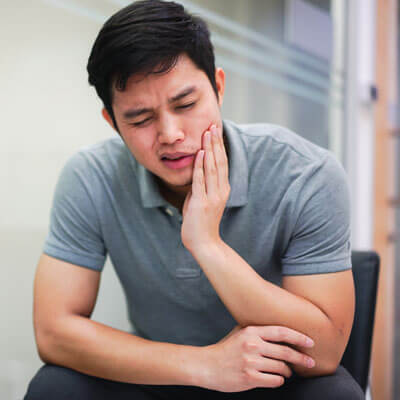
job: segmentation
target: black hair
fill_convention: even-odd
[[[142,0],[133,3],[115,13],[105,22],[98,35],[92,48],[88,61],[87,67],[89,84],[94,86],[105,107],[112,119],[116,129],[119,133],[112,108],[113,94],[113,88],[121,91],[125,90],[128,78],[136,73],[153,74],[165,73],[175,66],[181,54],[186,53],[198,68],[205,72],[217,97],[218,93],[215,77],[215,63],[214,50],[210,39],[210,35],[207,25],[201,18],[187,13],[183,6],[172,1],[152,0]]]

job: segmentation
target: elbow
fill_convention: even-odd
[[[327,346],[320,348],[313,354],[308,354],[314,359],[315,363],[313,368],[300,367],[294,370],[299,376],[304,377],[314,377],[331,375],[335,374],[335,373],[339,366],[342,358],[343,353],[342,348],[343,346],[337,344],[333,347]]]
[[[302,377],[316,377],[321,376],[332,375],[335,373],[339,366],[342,358],[343,352],[338,349],[338,346],[335,346],[335,348],[325,349],[325,351],[320,351],[316,354],[310,356],[314,359],[315,363],[314,367],[310,368],[301,367],[292,369],[297,373],[296,374]]]
[[[51,363],[50,360],[50,358],[48,357],[46,352],[41,347],[37,346],[37,351],[40,359],[43,363],[47,364]]]
[[[326,361],[321,363],[314,376],[318,376],[333,375],[336,371],[339,366],[340,362],[336,360],[328,360]]]
[[[325,365],[322,371],[321,375],[333,375],[336,371],[338,368],[340,364],[339,360],[338,362],[331,362]]]
[[[332,360],[326,360],[322,361],[320,360],[316,360],[316,365],[312,368],[298,367],[293,369],[299,377],[309,378],[321,376],[332,375],[335,373],[340,363]]]
[[[43,345],[37,345],[37,349],[38,355],[40,359],[43,363],[48,364],[52,363],[52,361],[50,357],[51,352],[48,349],[48,348]]]
[[[327,340],[324,340],[325,344],[320,343],[319,350],[315,349],[315,353],[309,355],[315,360],[315,366],[312,368],[308,368],[302,367],[293,369],[300,377],[314,377],[332,375],[334,374],[340,365],[348,340],[349,335],[344,335],[342,329],[335,332],[334,336]]]
[[[53,332],[42,329],[35,329],[35,336],[36,346],[39,357],[42,362],[46,364],[54,362],[52,355],[55,353],[53,352],[54,346],[53,344],[55,339]]]

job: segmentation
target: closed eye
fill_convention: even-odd
[[[196,102],[191,102],[193,103],[190,103],[176,107],[176,109],[186,109],[192,107],[195,103]]]
[[[196,103],[197,102],[193,102],[179,106],[176,107],[176,110],[181,110],[188,109],[195,105]],[[149,117],[143,120],[130,124],[137,127],[143,125],[152,119],[152,117]]]
[[[150,120],[151,120],[151,117],[149,117],[141,121],[133,123],[130,125],[136,126],[140,126],[144,124]]]

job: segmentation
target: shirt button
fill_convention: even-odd
[[[171,216],[173,216],[173,212],[170,208],[166,207],[168,208],[165,208],[166,213],[170,215]]]

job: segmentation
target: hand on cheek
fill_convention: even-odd
[[[203,134],[202,141],[202,149],[197,153],[194,165],[192,187],[185,200],[183,208],[183,220],[181,233],[183,245],[193,252],[197,247],[214,243],[220,241],[219,230],[220,221],[228,199],[230,191],[228,167],[228,161],[222,137],[222,130],[213,126]]]

